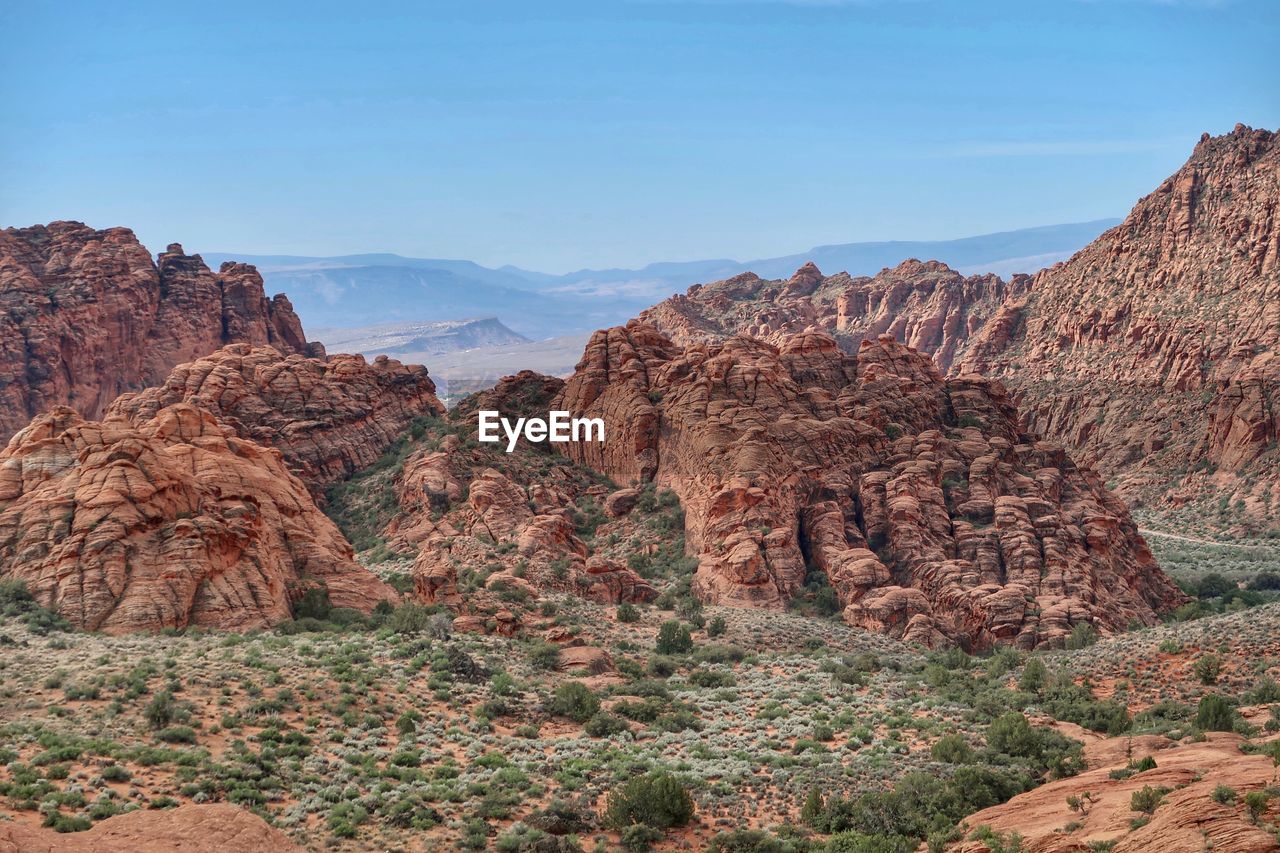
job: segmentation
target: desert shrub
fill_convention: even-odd
[[[966,764],[973,763],[975,759],[975,752],[961,734],[949,734],[939,739],[931,748],[931,756],[934,760],[954,764]]]
[[[1220,675],[1222,664],[1221,658],[1215,654],[1206,654],[1199,657],[1193,665],[1193,671],[1202,685],[1209,686],[1216,684]]]
[[[308,588],[293,605],[293,615],[295,619],[301,619],[308,618],[322,621],[328,619],[332,610],[332,606],[327,588],[320,586],[314,586]]]
[[[1233,730],[1236,712],[1226,697],[1215,694],[1203,696],[1198,705],[1194,726],[1203,731],[1224,731],[1229,732]]]
[[[686,653],[693,650],[693,642],[689,630],[676,620],[668,620],[661,625],[657,636],[655,650],[660,655],[669,655]]]
[[[1195,589],[1196,596],[1201,599],[1210,599],[1224,596],[1237,588],[1235,583],[1218,573],[1209,573],[1202,577],[1198,582]]]
[[[727,631],[727,624],[725,619],[721,616],[715,616],[708,624],[706,630],[708,637],[716,637],[723,636]]]
[[[623,849],[629,851],[647,851],[651,849],[653,844],[662,839],[663,833],[659,829],[642,824],[634,824],[622,830],[620,834],[620,844]]]
[[[635,605],[630,602],[624,602],[619,604],[616,610],[616,617],[619,622],[626,623],[633,623],[638,621],[641,617],[640,611]]]
[[[827,853],[911,853],[918,846],[915,841],[899,836],[869,835],[853,831],[848,831],[833,835],[823,849]]]
[[[1090,623],[1077,623],[1073,628],[1071,633],[1065,642],[1065,648],[1069,650],[1079,650],[1092,645],[1098,641],[1099,637],[1097,632]]]
[[[1048,677],[1047,667],[1041,658],[1032,656],[1027,662],[1024,668],[1018,684],[1019,689],[1025,692],[1037,693],[1044,687]]]
[[[1214,801],[1220,804],[1227,805],[1232,805],[1237,801],[1238,795],[1236,790],[1228,786],[1219,783],[1213,790],[1211,796]]]
[[[604,814],[604,821],[608,827],[620,830],[635,824],[641,824],[657,829],[664,829],[686,825],[692,818],[694,811],[694,803],[688,791],[673,775],[664,771],[658,771],[634,778],[609,793]]]
[[[1256,824],[1263,813],[1265,813],[1268,807],[1271,795],[1267,790],[1251,791],[1244,798],[1244,802],[1250,814],[1252,821]]]
[[[593,737],[605,737],[629,730],[627,723],[619,717],[606,712],[601,711],[596,713],[588,720],[584,726],[585,733]]]
[[[1156,787],[1146,785],[1141,789],[1133,792],[1131,796],[1131,810],[1151,815],[1163,801],[1164,797],[1171,789],[1162,786]]]
[[[593,717],[600,710],[600,699],[582,682],[570,681],[557,686],[548,707],[549,712],[558,716],[563,716],[579,723],[584,723]]]
[[[727,832],[721,832],[713,837],[707,848],[707,853],[799,853],[803,848],[791,840],[780,838],[762,830],[740,829]]]
[[[530,663],[538,669],[553,670],[559,665],[560,655],[559,647],[549,642],[542,641],[532,644],[527,652]]]
[[[415,635],[429,631],[434,614],[431,608],[410,602],[406,602],[395,608],[386,620],[386,627],[395,633],[406,635]]]
[[[154,729],[162,729],[168,726],[173,720],[177,712],[177,708],[172,693],[165,691],[154,696],[144,709],[144,715],[149,725]]]

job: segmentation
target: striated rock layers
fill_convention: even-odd
[[[693,588],[706,602],[779,608],[804,585],[809,566],[826,573],[850,623],[928,645],[954,641],[975,649],[1006,641],[1025,647],[1058,642],[1077,624],[1089,623],[1107,632],[1156,621],[1158,613],[1182,602],[1183,596],[1156,565],[1121,501],[1107,491],[1091,468],[1076,465],[1060,447],[1020,432],[1016,412],[1001,384],[975,377],[944,380],[933,361],[887,336],[862,342],[856,359],[841,351],[833,337],[815,330],[781,339],[779,346],[748,337],[680,348],[649,324],[636,322],[594,334],[580,364],[550,407],[605,419],[607,442],[555,445],[573,458],[623,483],[653,480],[677,493],[685,506],[688,547],[699,558]]]
[[[887,332],[935,358],[945,372],[1000,377],[1012,391],[1030,430],[1062,443],[1083,459],[1089,459],[1129,501],[1171,508],[1196,501],[1213,511],[1206,519],[1217,528],[1242,532],[1276,527],[1280,509],[1280,135],[1241,126],[1221,137],[1204,136],[1185,165],[1136,205],[1125,220],[1068,261],[1031,277],[963,276],[936,262],[907,261],[870,279],[823,275],[808,264],[787,281],[762,281],[750,273],[709,285],[697,285],[642,314],[678,344],[715,341],[741,333],[773,341],[811,327],[826,330],[851,354],[863,339]]]
[[[958,369],[1008,377],[1032,428],[1089,453],[1127,496],[1147,501],[1180,503],[1203,496],[1221,499],[1230,509],[1217,522],[1227,529],[1251,518],[1274,526],[1280,515],[1280,420],[1276,419],[1280,392],[1280,135],[1239,125],[1231,134],[1214,138],[1205,135],[1185,165],[1133,208],[1127,219],[1065,263],[1038,274],[1025,295],[1007,302],[998,318],[977,333]]]
[[[77,222],[55,222],[48,225],[0,231],[0,442],[5,440],[39,414],[63,404],[87,417],[99,417],[118,394],[162,382],[173,365],[206,355],[227,343],[269,344],[286,353],[323,354],[320,346],[306,343],[300,322],[284,295],[267,299],[260,274],[250,265],[227,263],[215,274],[196,256],[185,255],[180,245],[172,243],[156,262],[128,228],[95,230]]]
[[[316,506],[303,484],[287,470],[279,452],[241,439],[199,407],[183,403],[160,409],[148,420],[136,424],[119,417],[93,423],[65,406],[39,417],[14,437],[0,456],[0,578],[23,580],[35,598],[81,628],[117,632],[193,625],[241,630],[266,626],[291,617],[291,602],[312,586],[325,587],[333,605],[368,610],[383,600],[396,600],[396,593],[352,560],[352,548]]]
[[[372,465],[406,430],[416,417],[445,414],[426,368],[380,357],[370,364],[361,355],[336,355],[323,359],[283,354],[274,347],[233,344],[198,360],[175,367],[160,386],[120,397],[111,406],[108,413],[138,422],[152,418],[159,410],[182,401],[198,405],[235,430],[239,437],[279,449],[292,471],[315,491]]]
[[[652,323],[678,345],[719,341],[739,333],[777,343],[788,336],[814,327],[832,335],[846,352],[856,352],[862,340],[888,334],[916,349],[931,354],[945,371],[964,350],[973,334],[984,326],[1008,298],[1025,294],[1031,278],[1018,275],[1009,283],[994,275],[964,276],[940,262],[910,259],[873,277],[853,277],[845,272],[825,277],[812,262],[802,267],[788,280],[767,281],[749,272],[724,281],[690,287],[686,294],[676,295],[641,313],[640,319]]]

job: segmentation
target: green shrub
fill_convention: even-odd
[[[708,637],[716,637],[723,636],[727,631],[727,624],[725,619],[720,616],[715,616],[708,624],[706,630]]]
[[[1019,689],[1025,692],[1038,693],[1044,686],[1048,677],[1047,667],[1041,658],[1033,656],[1027,661],[1018,684]]]
[[[659,829],[641,824],[634,824],[622,830],[620,834],[620,843],[623,849],[630,851],[647,851],[651,849],[652,845],[663,838],[663,833]]]
[[[596,713],[588,720],[584,726],[585,733],[593,737],[606,737],[629,730],[627,723],[619,717],[606,712],[601,711]]]
[[[972,764],[975,759],[975,752],[962,735],[956,734],[949,734],[939,739],[931,748],[931,756],[934,760],[954,764]]]
[[[631,779],[620,788],[616,788],[608,795],[604,816],[604,823],[612,829],[622,830],[634,824],[642,824],[659,830],[686,825],[692,818],[694,810],[693,799],[684,787],[674,776],[664,771],[658,771]]]
[[[1153,813],[1163,801],[1164,797],[1171,789],[1162,786],[1156,787],[1146,785],[1141,789],[1133,792],[1131,796],[1131,810],[1149,815]]]
[[[638,608],[633,604],[629,602],[624,602],[618,605],[616,612],[617,621],[624,623],[635,623],[641,618],[641,614]]]
[[[1223,805],[1232,805],[1238,800],[1238,794],[1236,790],[1228,786],[1219,783],[1213,790],[1211,796],[1214,801]]]
[[[578,723],[585,723],[600,710],[600,700],[583,682],[569,681],[558,686],[555,690],[548,709],[551,714],[566,717]]]
[[[1206,654],[1199,657],[1193,665],[1193,671],[1202,685],[1209,686],[1216,684],[1220,675],[1222,664],[1221,658],[1215,654]]]
[[[1199,703],[1194,723],[1197,728],[1203,731],[1222,731],[1229,732],[1233,730],[1236,712],[1226,697],[1215,694],[1203,696]]]
[[[693,642],[689,630],[676,620],[668,620],[661,625],[656,641],[656,652],[660,655],[669,655],[686,653],[693,650]]]

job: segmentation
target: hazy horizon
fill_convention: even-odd
[[[131,227],[153,249],[176,241],[196,250],[324,256],[382,251],[558,273],[587,268],[638,268],[655,261],[776,256],[827,244],[897,240],[939,240],[1119,216],[1183,163],[1202,132],[1227,133],[1236,123],[1280,127],[1280,87],[1270,50],[1280,32],[1280,6],[1255,0],[1120,0],[963,4],[890,0],[670,0],[663,2],[524,4],[385,4],[375,7],[227,4],[205,11],[149,2],[109,7],[84,2],[5,9],[0,35],[0,89],[6,96],[7,132],[0,144],[0,224],[21,226],[60,218]]]

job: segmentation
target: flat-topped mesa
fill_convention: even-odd
[[[750,273],[720,282],[692,286],[686,294],[674,296],[639,315],[679,344],[721,340],[736,334],[746,334],[774,342],[811,326],[828,332],[847,352],[855,352],[861,340],[888,333],[933,356],[945,370],[964,348],[969,336],[989,319],[1006,299],[1025,292],[1030,277],[1016,276],[1009,283],[994,275],[964,276],[941,262],[910,259],[871,278],[840,273],[825,277],[813,262],[806,263],[788,280],[765,281]]]
[[[136,423],[115,416],[102,422],[87,421],[65,406],[37,418],[0,452],[0,578],[22,580],[38,603],[55,610],[78,627],[115,633],[192,626],[241,630],[266,627],[291,618],[293,603],[312,587],[324,588],[333,606],[370,610],[381,601],[398,601],[396,592],[354,561],[351,548],[333,523],[320,512],[302,483],[287,471],[279,452],[238,438],[208,412],[185,402],[159,409],[151,419]]]
[[[278,449],[292,471],[317,494],[326,487],[372,465],[419,417],[445,414],[427,369],[380,356],[369,364],[362,355],[336,355],[323,359],[285,354],[273,347],[234,343],[207,356],[175,367],[161,385],[117,398],[108,414],[141,423],[163,408],[181,402],[195,403],[235,430],[239,437]]]
[[[1075,464],[1059,446],[1021,433],[1015,409],[1001,384],[973,376],[945,380],[932,360],[886,335],[862,341],[856,358],[841,351],[833,337],[816,329],[780,338],[779,345],[743,336],[679,348],[650,324],[636,321],[594,334],[576,371],[551,406],[606,420],[606,441],[561,444],[559,450],[621,482],[653,480],[679,494],[686,512],[686,537],[698,562],[693,589],[705,602],[780,608],[803,586],[809,566],[825,572],[850,623],[930,646],[954,641],[972,649],[1003,642],[1024,647],[1060,643],[1076,624],[1089,623],[1105,633],[1156,622],[1159,614],[1185,600],[1156,565],[1123,504],[1105,489],[1095,471]]]
[[[206,355],[231,341],[273,346],[287,353],[323,355],[323,348],[305,341],[301,325],[287,298],[266,299],[260,274],[250,266],[230,263],[215,275],[198,255],[185,255],[180,244],[172,244],[155,261],[128,228],[96,230],[75,221],[0,230],[0,441],[6,440],[34,416],[65,404],[87,417],[98,417],[118,394],[161,382],[173,366]]]

